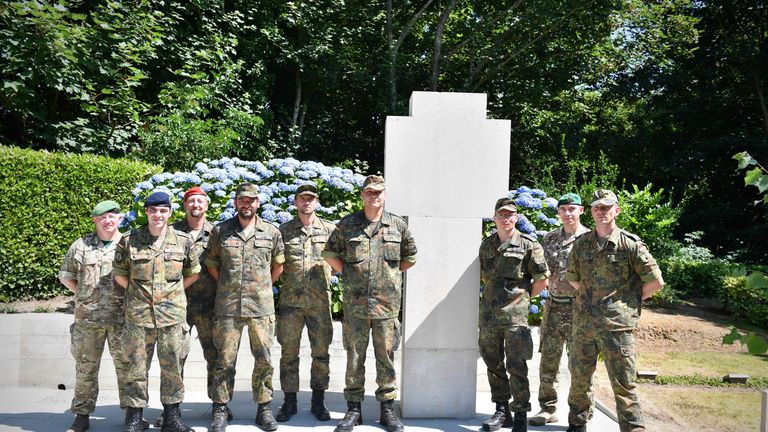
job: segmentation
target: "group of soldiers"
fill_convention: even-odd
[[[342,339],[347,355],[344,395],[348,408],[335,432],[349,432],[362,422],[366,351],[371,338],[376,362],[376,398],[380,403],[380,424],[392,432],[405,429],[393,406],[397,394],[394,353],[399,348],[403,273],[416,263],[417,247],[404,219],[385,211],[386,187],[382,176],[367,176],[360,193],[363,209],[343,218],[335,225],[316,216],[318,190],[312,183],[297,187],[294,197],[297,216],[277,228],[258,217],[259,187],[247,182],[237,186],[234,201],[237,216],[215,225],[205,218],[210,199],[201,187],[193,187],[183,194],[184,219],[169,225],[173,198],[165,192],[154,192],[143,202],[148,224],[122,235],[118,229],[123,217],[118,203],[104,200],[91,210],[95,231],[75,241],[68,250],[59,274],[60,281],[75,294],[75,321],[71,328],[72,354],[76,362],[76,386],[71,408],[76,416],[69,432],[87,431],[98,393],[98,370],[106,340],[115,364],[121,407],[126,411],[123,432],[139,432],[150,427],[142,412],[148,404],[148,370],[156,347],[160,366],[162,415],[156,422],[166,432],[192,432],[181,418],[180,404],[184,398],[183,368],[190,349],[190,329],[195,326],[207,365],[207,393],[212,402],[211,432],[223,432],[234,416],[228,406],[233,396],[237,355],[244,326],[248,331],[254,366],[252,377],[253,400],[257,405],[255,424],[271,432],[298,412],[300,334],[306,326],[311,348],[311,413],[322,422],[331,418],[324,401],[329,384],[329,346],[333,337],[329,287],[333,272],[344,275]],[[579,195],[567,194],[558,201],[558,214],[564,225],[544,237],[543,245],[515,228],[518,212],[513,200],[502,198],[495,205],[496,232],[483,241],[480,250],[482,290],[480,306],[479,348],[486,365],[496,411],[482,426],[491,432],[511,425],[514,432],[526,431],[531,404],[526,361],[532,358],[533,342],[527,322],[531,297],[550,287],[541,334],[541,412],[530,419],[530,424],[541,425],[556,421],[557,373],[564,343],[569,349],[572,380],[568,431],[584,431],[592,412],[590,387],[598,352],[603,353],[614,390],[622,432],[645,430],[634,390],[635,363],[632,334],[643,301],[663,284],[657,265],[638,237],[617,228],[618,201],[612,191],[597,190],[590,207],[597,227],[591,232],[578,222],[583,209]],[[275,334],[282,350],[279,377],[285,400],[276,415],[272,416],[272,339]],[[273,284],[283,277],[278,311],[273,301]]]
[[[570,193],[559,197],[557,211],[562,226],[546,234],[540,245],[533,236],[519,232],[515,227],[519,215],[514,201],[508,198],[500,198],[495,205],[494,220],[496,231],[482,242],[480,249],[481,279],[483,286],[480,303],[479,344],[481,355],[487,367],[492,400],[496,405],[495,413],[483,423],[483,430],[492,431],[511,426],[513,432],[525,432],[528,424],[540,426],[557,421],[557,376],[564,345],[568,351],[571,385],[568,397],[569,411],[567,432],[585,432],[593,411],[592,380],[599,353],[603,356],[615,398],[620,432],[637,432],[646,430],[635,389],[636,368],[633,333],[639,318],[642,302],[663,286],[663,278],[656,262],[638,237],[617,227],[616,217],[621,213],[617,196],[611,190],[597,189],[592,196],[590,208],[596,227],[591,231],[581,224],[580,217],[584,210],[580,195]],[[540,379],[539,396],[540,412],[528,419],[527,414],[531,409],[527,362],[533,356],[533,344],[528,322],[530,298],[539,294],[544,288],[548,288],[540,334]]]

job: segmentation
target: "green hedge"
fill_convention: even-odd
[[[89,212],[96,203],[105,199],[114,199],[127,208],[132,197],[131,190],[137,182],[162,171],[161,167],[139,162],[86,155],[74,155],[43,152],[0,146],[0,259],[0,301],[50,297],[66,291],[58,281],[57,273],[69,245],[78,237],[94,229]]]

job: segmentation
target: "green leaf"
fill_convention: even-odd
[[[731,345],[737,340],[741,340],[742,336],[735,327],[731,327],[731,332],[723,337],[722,345],[726,344]]]
[[[768,345],[762,338],[758,336],[751,332],[745,339],[747,347],[749,354],[756,355],[760,355],[768,352]]]
[[[738,161],[738,170],[743,169],[751,165],[755,165],[756,161],[748,154],[749,153],[745,151],[735,154],[732,158]]]
[[[747,281],[747,286],[751,288],[768,288],[768,276],[760,272],[754,272],[748,276]]]
[[[757,185],[760,180],[760,177],[763,176],[762,171],[758,166],[746,173],[745,178],[745,185]]]

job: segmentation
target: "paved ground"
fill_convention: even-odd
[[[65,431],[74,416],[68,411],[72,396],[72,378],[66,377],[52,381],[46,377],[51,366],[33,355],[25,356],[26,348],[19,348],[19,356],[32,357],[22,361],[19,368],[36,371],[42,384],[0,387],[0,431]],[[309,411],[310,391],[299,392],[300,412],[290,422],[280,424],[280,431],[332,431],[346,409],[342,391],[345,360],[340,340],[341,331],[338,327],[334,333],[331,367],[331,388],[327,394],[327,404],[332,413],[332,420],[328,422],[317,422]],[[206,431],[210,421],[210,403],[203,389],[205,372],[199,345],[195,340],[186,372],[187,392],[182,408],[184,420],[197,431]],[[484,368],[480,359],[478,363],[477,400],[475,416],[463,419],[405,419],[406,431],[479,431],[483,419],[493,412],[494,406],[491,402]],[[231,405],[235,418],[228,430],[233,432],[258,429],[254,426],[255,406],[251,400],[249,373],[252,363],[247,360],[250,355],[247,342],[243,340],[239,357],[235,397]],[[120,431],[124,416],[119,407],[111,361],[107,356],[103,362],[100,382],[102,387],[96,412],[92,416],[91,431]],[[363,404],[364,424],[354,429],[361,432],[385,430],[378,424],[379,407],[373,395],[375,384],[373,376],[368,376],[366,398]],[[563,360],[561,367],[560,399],[558,409],[562,418],[559,422],[542,427],[528,427],[533,431],[564,431],[567,427],[567,404],[565,400],[569,382],[567,366]],[[150,407],[144,413],[145,418],[153,420],[161,414],[158,386],[158,367],[155,361],[150,372]],[[589,430],[604,432],[618,431],[618,425],[600,410],[596,410]],[[61,334],[62,316],[55,314],[36,314],[35,321],[40,328],[56,329]],[[537,412],[538,366],[539,358],[537,354],[529,363],[533,409]],[[308,389],[308,352],[302,351],[301,363],[302,377],[302,388]],[[275,379],[275,413],[282,399],[282,392],[278,390],[279,380]],[[0,333],[14,325],[7,316],[0,318]],[[7,352],[0,351],[0,357],[7,359],[12,356],[8,351],[9,344],[0,338],[0,346],[5,347]],[[279,360],[279,345],[274,345],[272,362]],[[59,344],[68,345],[68,339],[59,335]],[[372,361],[367,371],[376,371]],[[56,382],[67,388],[59,391]],[[29,324],[22,323],[19,327],[30,328]],[[368,356],[370,361],[374,358],[371,351]]]

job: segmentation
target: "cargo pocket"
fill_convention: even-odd
[[[531,331],[529,327],[525,326],[519,326],[507,331],[506,351],[508,356],[513,356],[527,360],[533,359],[533,344]]]

